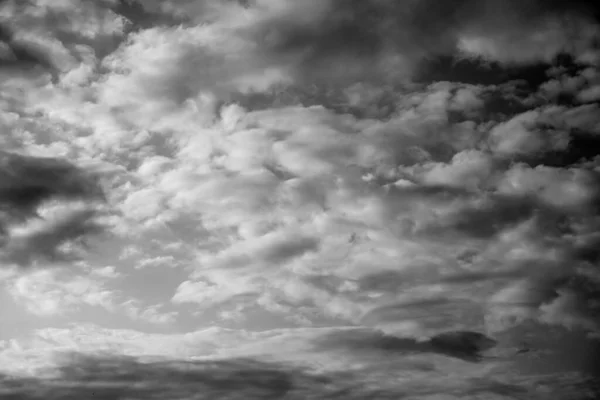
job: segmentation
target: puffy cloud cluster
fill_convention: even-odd
[[[118,211],[107,218],[115,235],[99,253],[91,256],[90,279],[59,279],[46,270],[34,276],[48,278],[38,291],[32,289],[31,276],[10,277],[9,293],[31,310],[57,314],[81,304],[111,308],[130,317],[164,324],[182,320],[156,303],[166,301],[192,324],[231,323],[261,329],[271,325],[365,325],[406,337],[410,348],[418,340],[450,330],[483,330],[494,335],[530,320],[598,333],[599,163],[594,149],[599,137],[597,26],[585,1],[323,1],[259,0],[245,2],[177,1],[112,4],[112,8],[81,1],[82,7],[38,1],[14,23],[23,27],[47,18],[43,33],[63,47],[65,63],[54,80],[40,79],[23,89],[22,80],[3,83],[2,147],[12,151],[0,153],[0,201],[5,238],[0,251],[3,263],[27,266],[52,261],[67,262],[88,235],[99,232],[96,205],[89,202],[101,194],[96,183],[74,165],[91,165],[102,174],[107,199]],[[428,82],[428,73],[438,56],[448,56],[455,64],[434,74],[444,81]],[[118,287],[146,298],[112,298]],[[98,23],[85,30],[83,21],[89,17]],[[49,156],[73,159],[72,165]]]
[[[101,283],[82,276],[69,276],[65,273],[59,274],[54,270],[43,270],[20,276],[13,281],[9,283],[9,292],[17,299],[23,301],[28,311],[40,316],[54,316],[68,313],[73,307],[77,307],[82,304],[112,309],[114,293],[104,288]]]
[[[133,321],[138,321],[158,325],[172,323],[177,315],[177,311],[165,311],[163,305],[148,305],[122,291],[111,287],[111,281],[123,278],[111,267],[93,269],[87,268],[83,270],[77,266],[47,269],[39,269],[3,277],[2,282],[8,294],[17,306],[39,318],[50,318],[67,321],[74,316],[87,318],[97,318],[108,312],[113,315],[126,317]],[[5,319],[11,320],[15,318],[14,314],[23,311],[4,309]]]
[[[132,32],[116,51],[102,62],[102,66],[114,72],[98,87],[98,94],[110,107],[129,110],[122,117],[135,125],[142,119],[157,122],[157,110],[174,112],[173,107],[185,101],[201,104],[212,112],[216,99],[229,100],[240,92],[261,93],[279,89],[294,98],[293,90],[306,91],[309,84],[343,91],[358,82],[374,84],[378,87],[400,83],[407,84],[426,70],[422,65],[441,55],[480,60],[485,63],[517,66],[550,61],[566,52],[580,61],[593,64],[593,44],[599,33],[586,2],[529,2],[488,0],[484,2],[462,1],[448,3],[422,0],[405,2],[385,1],[314,1],[299,3],[283,1],[219,2],[142,2],[137,19],[163,12],[171,15],[174,22]],[[593,88],[581,96],[593,98]],[[352,101],[345,93],[344,102]],[[275,101],[286,101],[283,95]]]
[[[549,166],[540,161],[546,153],[575,151],[568,146],[574,128],[565,125],[559,130],[565,144],[558,147],[535,141],[554,134],[538,122],[546,109],[525,112],[521,118],[533,120],[516,131],[510,128],[511,120],[491,125],[453,121],[447,116],[458,108],[443,95],[447,89],[435,86],[415,96],[388,121],[360,120],[348,115],[337,115],[321,107],[246,112],[232,105],[222,111],[222,121],[205,131],[210,141],[202,135],[187,138],[180,146],[176,164],[169,165],[152,184],[170,210],[197,216],[202,226],[217,236],[213,246],[199,252],[191,280],[181,284],[172,300],[178,303],[193,302],[207,308],[228,300],[246,302],[249,295],[261,298],[260,303],[274,310],[273,301],[288,311],[318,309],[330,317],[364,322],[417,335],[466,326],[499,329],[495,319],[527,311],[529,316],[559,322],[544,315],[549,309],[567,314],[566,307],[548,307],[558,295],[552,295],[571,277],[593,267],[578,255],[581,237],[573,229],[593,229],[598,191],[596,170],[582,165]],[[490,294],[512,285],[538,285],[539,276],[549,273],[557,276],[548,293],[536,302],[518,302],[513,308],[501,306]],[[510,134],[531,142],[531,146],[497,144],[512,140]],[[597,326],[592,313],[576,320],[587,328]],[[579,315],[592,310],[582,304]],[[490,301],[489,310],[480,306]]]
[[[124,257],[143,269],[156,263],[193,269],[188,279],[180,283],[172,297],[173,304],[193,304],[204,312],[224,307],[250,311],[257,306],[277,314],[294,314],[310,322],[316,313],[332,321],[337,319],[380,326],[384,329],[419,336],[454,328],[500,329],[509,318],[526,315],[547,322],[596,327],[592,311],[587,304],[588,293],[562,302],[553,292],[535,302],[517,302],[509,307],[491,295],[513,285],[531,288],[548,271],[562,278],[550,287],[560,289],[568,277],[590,269],[588,254],[594,242],[597,173],[594,166],[570,162],[580,147],[572,145],[583,136],[592,138],[596,127],[591,116],[595,108],[543,106],[495,122],[482,120],[487,105],[502,88],[444,83],[413,90],[395,105],[395,115],[384,121],[339,114],[318,106],[249,111],[234,104],[222,107],[217,121],[201,123],[195,132],[189,130],[196,117],[190,112],[170,128],[169,144],[149,142],[143,150],[111,159],[115,165],[130,161],[130,173],[115,172],[110,195],[141,240],[163,231],[155,240],[183,240],[184,246],[163,254],[148,246],[148,254]],[[579,313],[576,319],[568,317],[568,304]]]
[[[0,22],[14,32],[12,40],[17,47],[13,47],[14,56],[18,60],[23,57],[29,61],[37,60],[40,65],[49,67],[54,76],[63,74],[76,67],[81,63],[86,64],[85,55],[89,53],[90,45],[97,49],[101,46],[110,47],[113,41],[124,33],[127,26],[127,20],[110,9],[118,2],[112,0],[102,1],[79,0],[72,2],[59,1],[55,2],[42,1],[33,1],[23,2],[7,0],[0,5]]]
[[[296,78],[304,80],[361,78],[376,79],[404,78],[413,73],[421,60],[431,55],[461,53],[466,57],[480,57],[492,62],[515,64],[550,60],[561,52],[571,52],[582,58],[589,58],[590,45],[599,32],[592,15],[592,6],[586,2],[552,1],[469,1],[441,2],[434,0],[421,0],[404,2],[386,1],[339,1],[335,0],[302,2],[261,0],[245,2],[192,2],[170,1],[161,3],[147,2],[146,9],[154,11],[158,7],[180,18],[186,24],[212,24],[222,26],[245,39],[246,45],[243,51],[250,51],[246,61],[252,65],[256,62],[287,71]]]

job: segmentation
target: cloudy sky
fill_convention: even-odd
[[[43,376],[59,372],[60,380],[95,379],[121,382],[120,370],[148,384],[149,375],[168,398],[191,398],[193,392],[213,390],[212,399],[234,387],[241,398],[325,398],[343,395],[349,398],[545,398],[562,386],[565,398],[583,398],[598,365],[600,296],[600,156],[600,14],[587,1],[547,0],[3,0],[0,5],[0,369],[5,374],[18,374],[32,399],[48,388]],[[430,346],[429,337],[452,331],[479,331],[498,342],[482,359],[465,359]],[[147,397],[159,389],[145,386],[129,396]]]

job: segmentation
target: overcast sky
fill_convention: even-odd
[[[116,379],[114,365],[185,386],[190,391],[174,396],[164,382],[165,398],[190,398],[192,392],[207,389],[172,365],[140,364],[139,357],[164,356],[203,371],[217,358],[232,362],[211,367],[268,374],[255,379],[285,381],[287,385],[246,386],[230,371],[231,386],[209,386],[217,394],[237,386],[240,398],[280,398],[284,395],[323,398],[345,390],[357,398],[544,398],[562,387],[583,397],[585,379],[595,375],[600,327],[600,184],[600,22],[591,2],[556,0],[4,0],[0,6],[0,370],[42,378],[39,368],[60,364],[63,379],[85,379],[63,365],[106,365],[106,380]],[[450,331],[478,331],[498,341],[477,363],[425,346],[427,338]],[[33,397],[45,381],[26,381]],[[109,353],[105,364],[90,358]],[[237,364],[249,356],[256,364]],[[322,383],[329,378],[338,392]]]

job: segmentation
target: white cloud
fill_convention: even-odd
[[[45,53],[46,57],[57,71],[52,72],[59,80],[61,75],[66,78],[66,82],[73,82],[74,76],[72,72],[82,66],[79,62],[77,53],[73,48],[76,42],[109,47],[112,40],[123,35],[127,24],[126,20],[112,11],[110,2],[81,0],[73,2],[56,2],[36,1],[19,4],[12,2],[4,2],[0,16],[0,20],[4,23],[9,22],[11,27],[15,29],[15,41],[26,43],[38,49],[37,51]]]
[[[174,322],[177,315],[177,311],[164,311],[162,305],[145,305],[139,300],[130,298],[119,291],[110,288],[110,281],[120,276],[112,266],[90,270],[90,275],[76,274],[76,269],[59,268],[35,270],[26,273],[14,274],[5,279],[5,284],[8,292],[19,305],[23,305],[29,313],[41,317],[56,317],[67,318],[72,315],[79,315],[83,312],[96,315],[94,308],[116,314],[123,314],[134,320],[138,320],[160,325]]]
[[[588,207],[595,197],[594,176],[589,171],[575,168],[568,169],[539,166],[535,168],[530,168],[519,163],[506,172],[504,179],[498,185],[499,192],[511,195],[524,195],[531,194],[537,196],[543,201],[549,204],[560,208],[564,207],[575,210]]]
[[[598,329],[598,321],[594,318],[590,316],[595,314],[598,310],[598,305],[587,300],[581,295],[572,290],[564,289],[558,292],[558,296],[550,302],[545,304],[540,307],[541,315],[540,320],[552,324],[559,325],[563,325],[571,329],[582,327],[596,333]]]
[[[109,279],[113,279],[122,276],[122,274],[118,272],[114,266],[105,266],[105,267],[94,269],[90,272],[94,275]]]
[[[484,153],[474,150],[465,150],[454,155],[450,163],[436,163],[429,166],[425,167],[426,171],[423,175],[423,180],[426,184],[430,184],[434,185],[438,184],[459,187],[463,187],[471,189],[480,188],[488,184],[494,169],[493,163],[490,156]]]
[[[138,241],[167,228],[164,221],[173,228],[188,220],[184,236],[174,235],[187,243],[176,255],[152,253],[139,257],[126,250],[121,256],[141,266],[168,260],[170,264],[189,265],[194,272],[169,295],[173,305],[191,303],[202,311],[240,299],[256,299],[263,308],[285,315],[295,310],[288,304],[301,304],[317,314],[356,322],[365,310],[394,300],[402,279],[426,285],[445,276],[464,273],[464,268],[473,268],[486,277],[485,263],[512,263],[521,254],[544,253],[535,241],[543,232],[534,227],[530,236],[491,245],[493,238],[533,216],[531,202],[538,201],[567,212],[581,211],[594,201],[593,176],[586,170],[575,168],[508,166],[479,146],[491,136],[501,144],[515,134],[518,142],[502,149],[521,152],[532,139],[527,129],[516,135],[514,130],[488,127],[448,120],[448,110],[457,107],[448,93],[452,86],[437,85],[406,97],[406,106],[388,121],[362,120],[346,115],[338,115],[322,107],[293,107],[252,112],[232,105],[222,110],[223,121],[202,124],[193,135],[188,129],[194,117],[172,127],[169,155],[158,155],[162,142],[149,143],[150,157],[140,149],[120,155],[113,163],[134,161],[135,170],[115,177],[112,194],[137,233],[127,232]],[[397,272],[388,285],[367,292],[362,285],[370,274]],[[465,303],[449,301],[445,309],[468,327],[480,324],[460,317]],[[491,241],[486,254],[474,266],[459,260],[463,253],[481,253],[486,247],[485,239]],[[478,288],[465,288],[465,296],[485,300]],[[462,106],[476,113],[479,106],[473,98]],[[179,263],[176,258],[189,251],[194,260]],[[355,243],[347,242],[352,232],[365,239]],[[315,278],[324,276],[336,284],[315,283]],[[451,285],[442,288],[447,295],[457,288]],[[499,288],[491,272],[489,286]],[[544,147],[535,145],[527,153]],[[482,218],[494,218],[490,224]],[[128,140],[125,135],[114,140]],[[403,181],[411,185],[394,184]]]
[[[139,397],[149,394],[144,388],[150,387],[153,393],[166,397],[207,393],[216,398],[263,395],[270,397],[286,394],[326,399],[338,397],[341,390],[348,399],[373,398],[394,398],[408,394],[414,397],[455,395],[462,397],[477,395],[521,398],[523,394],[544,396],[550,391],[561,394],[569,390],[581,391],[585,382],[583,374],[567,369],[540,376],[522,372],[516,362],[488,359],[478,363],[468,363],[415,340],[386,336],[372,330],[357,328],[310,328],[287,330],[283,329],[254,333],[238,330],[212,328],[181,334],[144,334],[131,330],[104,329],[93,325],[73,325],[66,329],[41,329],[29,337],[0,343],[0,357],[4,370],[13,373],[12,382],[27,382],[27,393],[45,388],[36,378],[52,378],[53,386],[45,389],[47,394],[65,386],[68,380],[68,394],[83,396],[89,393],[89,386],[93,385],[95,395],[104,394],[108,385],[111,394],[135,395]],[[21,385],[3,387],[4,393],[21,394]],[[130,378],[125,386],[119,383],[125,373]],[[132,385],[131,380],[145,385]]]
[[[356,319],[368,300],[341,294],[337,289],[324,290],[304,281],[305,277],[321,274],[347,279],[360,279],[364,274],[360,269],[370,263],[374,271],[392,269],[405,249],[410,256],[396,268],[415,263],[434,263],[422,279],[432,279],[444,270],[453,271],[457,251],[443,255],[447,248],[427,241],[411,240],[408,231],[396,238],[385,236],[396,230],[391,221],[405,221],[408,227],[429,226],[431,207],[452,226],[465,211],[459,200],[447,204],[415,186],[411,201],[409,190],[398,188],[395,194],[362,180],[362,175],[377,167],[376,161],[395,149],[386,144],[388,140],[408,141],[427,148],[429,139],[409,130],[392,133],[391,127],[410,123],[416,130],[423,129],[412,120],[395,120],[359,134],[358,121],[332,115],[320,108],[297,109],[263,112],[238,113],[223,146],[218,146],[219,158],[192,158],[194,142],[185,140],[178,163],[165,170],[157,170],[147,190],[154,191],[153,185],[157,185],[170,207],[179,212],[201,215],[203,226],[219,239],[208,253],[201,251],[197,254],[194,278],[180,285],[171,300],[176,303],[194,302],[203,308],[266,290],[281,290],[287,300],[306,302],[332,316]],[[479,189],[490,183],[489,177],[495,174],[501,178],[500,190],[508,195],[527,195],[529,191],[516,193],[516,186],[507,186],[516,170],[501,171],[485,153],[472,150],[456,151],[454,158],[446,163],[434,152],[431,156],[441,160],[420,170],[425,183]],[[332,167],[314,172],[290,164],[290,159],[268,149],[286,148],[288,140],[313,160],[318,159]],[[371,239],[345,259],[340,247],[353,248],[345,240],[354,229]],[[567,187],[551,189],[545,200],[558,202],[557,193],[572,193]],[[372,154],[365,158],[362,148],[370,143]],[[382,134],[392,136],[382,144],[377,141]],[[582,196],[589,186],[583,179],[581,188]],[[243,172],[237,175],[223,173],[224,169]],[[404,207],[393,200],[404,196]],[[192,172],[190,165],[194,165],[202,172]],[[580,205],[578,196],[570,202]],[[443,222],[435,229],[447,229]],[[150,198],[138,192],[141,200]],[[258,127],[247,130],[247,123]],[[337,139],[325,140],[328,134]],[[457,125],[457,134],[464,134]],[[419,201],[429,205],[421,208]],[[253,140],[243,139],[248,134]],[[299,114],[304,116],[296,122]]]
[[[146,268],[172,268],[178,266],[178,261],[172,256],[161,256],[157,257],[151,258],[146,258],[139,261],[139,263],[134,267],[139,269]]]
[[[252,288],[247,285],[237,290],[232,283],[225,287],[215,284],[210,284],[200,281],[188,281],[181,282],[171,300],[175,304],[190,303],[195,303],[202,307],[209,307],[229,300],[234,296],[252,293]],[[254,289],[257,292],[259,288]]]
[[[160,118],[167,114],[176,112],[176,108],[186,100],[200,98],[203,93],[228,91],[255,85],[268,86],[270,82],[269,75],[263,76],[262,69],[264,65],[247,54],[253,46],[242,37],[233,35],[230,28],[214,24],[191,27],[165,28],[152,28],[135,33],[102,63],[112,72],[104,81],[98,83],[96,88],[100,101],[107,106],[127,110],[123,117],[133,124],[143,123],[147,127],[161,123]],[[275,72],[270,74],[274,82],[285,81],[285,77]]]
[[[578,99],[582,102],[592,102],[600,100],[600,85],[597,85],[590,87],[578,93]]]
[[[14,23],[22,28],[43,20],[42,28],[21,34],[46,43],[57,59],[66,59],[62,75],[25,84],[24,78],[3,83],[2,100],[7,106],[1,120],[8,133],[0,144],[16,152],[72,159],[101,176],[109,205],[61,203],[66,215],[53,215],[45,201],[54,194],[70,198],[94,185],[81,169],[52,160],[0,154],[0,222],[10,228],[0,253],[3,263],[40,267],[51,261],[76,259],[81,239],[96,231],[99,215],[114,236],[90,252],[86,276],[61,270],[33,270],[21,276],[6,272],[11,294],[34,314],[50,316],[97,306],[139,322],[148,322],[173,330],[178,322],[208,324],[220,316],[250,315],[245,321],[233,317],[228,323],[268,325],[279,317],[283,324],[355,323],[420,337],[448,329],[490,329],[494,319],[535,318],[546,323],[597,328],[591,318],[590,293],[580,294],[565,281],[547,282],[539,277],[554,272],[579,278],[596,254],[597,169],[577,144],[583,138],[593,142],[599,126],[597,105],[554,105],[568,94],[583,102],[593,100],[594,74],[588,70],[575,77],[557,71],[535,94],[523,83],[472,85],[457,82],[411,83],[403,81],[421,73],[421,60],[431,52],[449,54],[457,50],[497,63],[469,74],[452,65],[458,80],[477,81],[477,73],[493,75],[506,63],[516,65],[553,58],[569,44],[557,18],[571,15],[578,31],[590,28],[588,19],[558,3],[545,7],[534,1],[528,11],[518,2],[460,2],[456,10],[421,0],[408,7],[398,2],[261,1],[243,6],[235,2],[148,2],[136,17],[125,39],[126,22],[101,5],[40,2]],[[341,91],[355,109],[373,107],[369,119],[356,112],[343,114],[327,92]],[[297,96],[293,106],[275,107],[286,95]],[[295,95],[288,83],[304,88],[309,95]],[[365,83],[347,90],[346,82],[359,80]],[[277,83],[284,92],[269,96]],[[507,298],[520,299],[519,304],[505,304]],[[129,291],[149,299],[130,298]],[[266,95],[265,104],[251,99]],[[468,58],[467,66],[480,65]],[[570,51],[576,57],[584,48]]]
[[[116,293],[105,288],[101,283],[89,278],[81,276],[72,277],[65,279],[68,274],[57,269],[34,271],[18,277],[8,284],[9,293],[18,301],[23,303],[29,312],[38,315],[45,316],[64,315],[84,305],[91,306],[98,306],[112,311],[115,307]]]
[[[140,320],[155,324],[168,324],[173,323],[176,319],[179,312],[175,311],[165,312],[162,305],[157,305],[145,306],[135,299],[131,300],[127,300],[119,305],[123,309],[124,313],[133,319]]]
[[[490,133],[490,145],[493,151],[498,154],[503,156],[538,155],[544,152],[557,151],[562,151],[566,150],[569,143],[569,136],[567,131],[554,131],[535,126],[541,114],[537,111],[528,111],[494,127]]]

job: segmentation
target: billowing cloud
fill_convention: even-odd
[[[412,101],[388,121],[365,120],[339,115],[321,107],[294,107],[264,111],[247,111],[233,105],[222,109],[223,119],[205,127],[202,134],[176,136],[172,141],[176,157],[156,156],[144,160],[132,178],[116,181],[113,195],[122,198],[121,209],[130,221],[155,221],[144,230],[166,229],[170,241],[183,233],[201,238],[197,246],[187,241],[177,253],[135,257],[138,268],[164,262],[193,270],[171,295],[173,304],[194,304],[207,311],[221,304],[238,305],[253,298],[271,312],[290,312],[299,305],[329,318],[360,322],[366,312],[414,300],[408,287],[417,285],[415,293],[429,293],[440,304],[437,308],[425,301],[418,314],[373,312],[368,323],[390,330],[419,336],[454,328],[485,328],[485,301],[511,279],[522,279],[525,273],[518,268],[529,260],[548,259],[552,266],[573,264],[573,239],[559,231],[548,231],[542,220],[563,221],[564,229],[584,223],[597,197],[595,172],[589,168],[534,165],[507,162],[507,147],[497,148],[498,137],[508,140],[500,125],[489,126],[450,121],[447,115],[460,109],[442,86],[412,94]],[[180,265],[171,257],[191,250],[193,257]],[[481,284],[454,295],[458,286],[475,279]],[[560,148],[536,145],[527,152],[557,152]],[[539,134],[525,129],[520,134],[526,139]],[[482,106],[463,103],[473,113]],[[374,284],[374,275],[388,278]],[[185,228],[183,219],[196,222]]]
[[[584,335],[598,335],[599,160],[596,149],[599,141],[597,23],[587,2],[507,1],[250,1],[82,2],[6,3],[2,16],[16,16],[11,26],[20,41],[43,43],[58,69],[54,75],[11,76],[1,82],[0,190],[2,298],[14,310],[8,317],[33,335],[60,337],[59,344],[31,344],[31,355],[37,346],[84,352],[108,339],[112,353],[178,357],[250,357],[325,369],[345,368],[361,384],[372,379],[380,391],[395,383],[390,371],[407,373],[401,387],[406,396],[498,394],[523,395],[525,383],[515,383],[521,368],[539,371],[558,366],[558,356],[544,365],[526,351],[526,359],[507,365],[515,349],[480,360],[476,343],[498,344],[499,353],[532,332],[556,332],[574,342],[587,342]],[[61,330],[60,323],[95,322],[108,329]],[[2,343],[13,356],[28,346],[20,340]],[[541,353],[548,354],[561,339],[553,335]],[[473,370],[466,361],[481,361],[482,370]],[[435,381],[440,391],[423,392]],[[330,342],[316,339],[330,333]]]
[[[111,289],[109,281],[119,276],[112,268],[93,269],[90,275],[76,274],[73,269],[59,268],[35,270],[6,278],[3,283],[7,292],[18,306],[22,306],[27,312],[42,318],[48,317],[63,318],[80,313],[96,313],[107,312],[124,315],[132,319],[157,324],[173,323],[178,313],[174,311],[165,311],[162,305],[148,305],[117,290]]]
[[[98,83],[96,91],[105,104],[117,110],[128,110],[120,115],[130,123],[138,124],[140,118],[156,126],[157,112],[173,114],[173,107],[185,101],[209,103],[209,114],[215,97],[228,100],[235,92],[264,92],[280,84],[301,86],[316,83],[334,88],[360,81],[384,83],[405,82],[421,70],[420,64],[426,59],[440,55],[457,55],[495,62],[521,65],[532,62],[549,62],[562,53],[581,56],[590,49],[598,32],[584,4],[530,2],[527,7],[516,1],[456,2],[446,6],[423,0],[399,3],[391,1],[328,1],[297,4],[289,1],[225,2],[165,2],[160,4],[142,3],[147,12],[166,12],[179,18],[181,25],[174,27],[168,24],[133,32],[117,50],[102,61],[102,65],[114,73]],[[517,37],[520,46],[512,46]]]
[[[565,274],[578,273],[569,264],[581,262],[571,258],[572,238],[565,236],[570,224],[578,224],[591,212],[597,197],[596,172],[584,167],[563,168],[505,162],[506,153],[483,145],[502,133],[494,128],[478,133],[444,119],[445,107],[421,105],[417,115],[408,112],[386,122],[361,121],[316,107],[237,113],[235,131],[214,139],[218,156],[201,159],[192,150],[196,141],[186,141],[179,152],[204,172],[195,173],[177,166],[164,172],[165,180],[154,181],[173,211],[197,214],[204,227],[221,238],[211,247],[198,253],[193,280],[182,283],[172,300],[179,303],[194,302],[205,308],[229,299],[240,301],[269,289],[285,303],[320,308],[331,317],[360,321],[365,311],[396,303],[400,314],[374,313],[370,323],[388,326],[392,321],[402,332],[418,335],[452,327],[482,327],[486,319],[481,304],[492,291],[501,290],[503,282],[524,278],[527,260],[536,260],[535,274],[562,267]],[[422,316],[401,304],[419,301],[416,294],[430,293],[440,310],[427,298],[420,307]],[[458,285],[477,279],[482,285],[453,295]],[[548,230],[545,220],[563,221],[557,231]],[[387,277],[379,284],[369,283],[377,273]],[[556,152],[555,148],[536,147],[537,153]],[[437,136],[427,134],[431,127],[443,129]],[[482,139],[469,139],[469,135],[480,134]],[[549,260],[549,266],[542,265],[540,258]],[[302,123],[291,115],[303,115]],[[403,144],[410,145],[410,152],[405,152]],[[464,137],[462,144],[452,139]],[[413,293],[408,287],[417,285]]]

